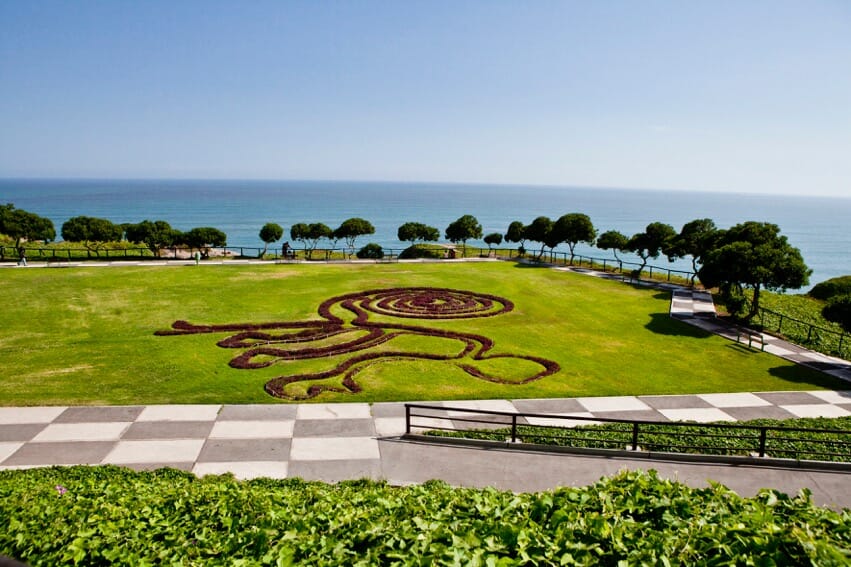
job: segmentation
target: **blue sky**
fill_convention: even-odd
[[[344,179],[508,183],[851,196],[851,1],[681,2],[489,2],[335,2],[101,1],[59,2],[3,0],[0,9],[0,177],[58,177]]]

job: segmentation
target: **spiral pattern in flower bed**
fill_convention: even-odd
[[[386,318],[446,320],[495,316],[513,311],[514,304],[507,299],[492,295],[442,288],[410,287],[372,290],[333,297],[322,303],[317,311],[323,320],[266,323],[258,324],[194,325],[184,321],[176,321],[170,330],[156,331],[156,335],[179,335],[209,333],[235,333],[217,342],[219,347],[248,349],[230,360],[230,367],[242,369],[264,368],[282,361],[312,359],[324,357],[352,355],[328,371],[276,377],[268,382],[264,388],[270,395],[287,399],[308,399],[326,391],[356,393],[362,390],[354,378],[362,370],[382,360],[424,359],[451,362],[471,376],[494,383],[511,384],[527,383],[557,373],[561,368],[553,361],[534,356],[490,353],[495,344],[490,338],[477,334],[457,332],[452,330],[388,322]],[[378,351],[373,348],[404,335],[436,337],[462,342],[463,348],[455,354],[440,354],[393,349]],[[534,362],[541,370],[518,380],[512,380],[486,372],[475,364],[480,361],[506,358]],[[288,385],[298,382],[326,380],[338,376],[342,376],[341,385],[313,384],[303,394],[288,392]],[[341,309],[353,316],[346,319],[336,314]],[[370,320],[370,314],[381,316],[380,320]]]

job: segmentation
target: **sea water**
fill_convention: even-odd
[[[318,181],[152,180],[30,180],[0,179],[0,201],[51,219],[59,234],[62,223],[72,217],[82,215],[105,218],[117,223],[163,220],[184,231],[201,226],[213,226],[226,233],[229,247],[262,247],[258,232],[267,221],[283,225],[287,240],[292,224],[322,222],[333,228],[349,217],[363,217],[373,224],[377,233],[358,239],[358,247],[370,241],[393,249],[407,246],[396,239],[397,228],[406,221],[417,221],[438,228],[442,234],[448,224],[464,214],[473,214],[481,223],[484,234],[495,232],[503,234],[514,219],[527,224],[544,214],[554,220],[567,212],[587,213],[600,232],[612,229],[628,235],[642,231],[649,222],[669,223],[678,231],[686,221],[709,217],[722,229],[747,220],[776,223],[793,246],[800,249],[807,265],[813,270],[811,284],[851,272],[851,198],[796,197],[752,194],[723,194],[702,192],[507,185]],[[666,268],[691,270],[690,261],[682,260],[671,264],[662,256],[650,263]],[[608,259],[612,253],[579,244],[576,253]],[[486,246],[480,240],[467,245]]]

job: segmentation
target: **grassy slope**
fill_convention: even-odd
[[[152,334],[179,319],[209,324],[317,319],[316,309],[322,301],[335,295],[381,287],[412,286],[449,287],[499,295],[515,302],[515,312],[491,318],[434,322],[409,320],[403,322],[483,334],[495,340],[495,352],[541,356],[558,361],[563,371],[528,385],[498,385],[472,378],[449,362],[397,361],[374,364],[356,377],[365,390],[359,395],[323,394],[316,401],[358,401],[661,394],[804,389],[842,386],[825,376],[766,354],[749,352],[667,317],[669,294],[567,273],[503,263],[471,264],[314,265],[159,267],[3,270],[0,274],[5,300],[0,316],[0,405],[68,404],[243,403],[275,401],[262,390],[264,383],[275,376],[330,368],[343,358],[285,362],[260,370],[235,370],[226,365],[239,351],[214,346],[223,335],[157,337]],[[432,352],[447,348],[439,341],[406,336],[404,345]]]

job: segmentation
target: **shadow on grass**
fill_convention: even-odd
[[[671,336],[677,336],[704,339],[711,337],[712,333],[677,320],[671,317],[666,313],[655,313],[650,315],[651,319],[645,326],[645,328],[657,334]]]
[[[809,368],[802,365],[779,366],[769,369],[769,373],[773,376],[791,383],[802,383],[810,385],[816,385],[836,390],[849,390],[851,383],[842,380],[819,371],[813,368]],[[847,397],[851,403],[851,395],[847,392],[839,395]]]

